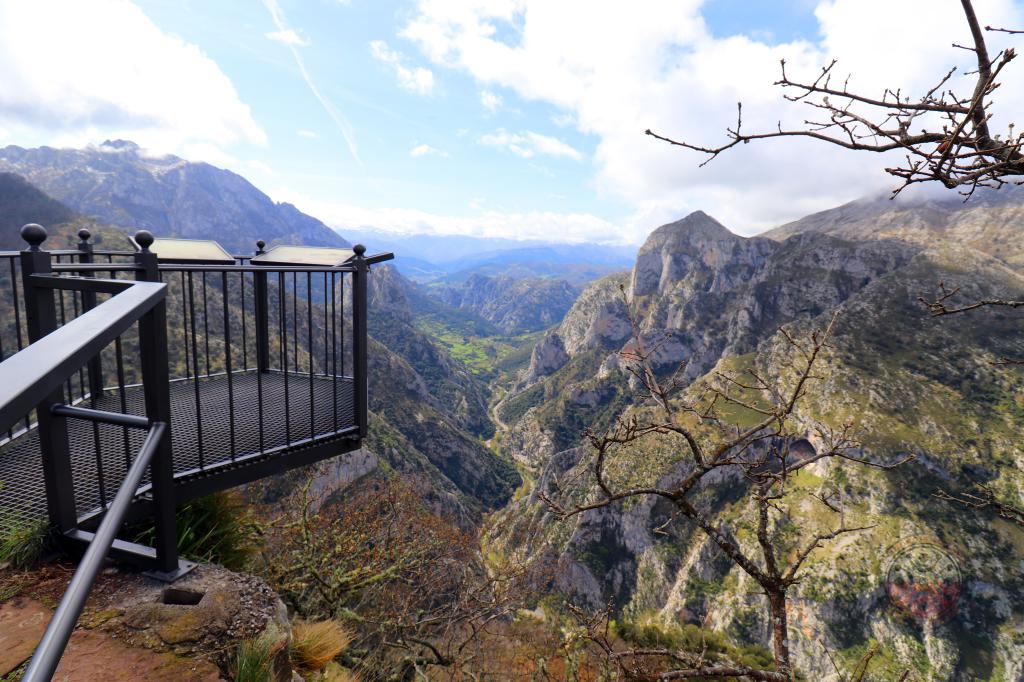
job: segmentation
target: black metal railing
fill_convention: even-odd
[[[28,514],[43,503],[55,537],[70,548],[86,547],[85,554],[23,678],[42,681],[52,676],[105,556],[113,555],[136,562],[169,581],[190,568],[176,554],[175,505],[198,495],[336,454],[340,438],[352,450],[367,435],[367,277],[370,265],[391,258],[390,253],[368,258],[357,244],[349,261],[331,267],[261,263],[248,256],[234,256],[235,263],[162,262],[149,249],[154,237],[144,230],[135,236],[138,252],[94,250],[87,230],[79,231],[78,249],[44,252],[45,229],[29,224],[21,231],[30,248],[0,256],[0,459],[20,452],[18,462],[0,461],[3,475],[21,477],[0,491],[0,502]],[[130,511],[141,508],[155,519],[155,547],[144,547],[115,538]]]
[[[54,275],[50,254],[39,249],[47,234],[40,226],[28,225],[21,232],[31,247],[19,255],[19,273],[12,268],[12,287],[21,281],[25,329],[19,329],[19,351],[0,363],[0,428],[8,429],[34,411],[39,430],[47,508],[56,536],[69,544],[80,539],[75,503],[72,462],[67,436],[67,419],[84,420],[146,430],[146,438],[120,484],[97,533],[90,535],[87,550],[22,679],[31,682],[51,679],[105,556],[110,552],[124,516],[143,476],[149,471],[156,522],[156,548],[151,551],[152,566],[171,572],[178,568],[169,440],[170,405],[166,397],[166,323],[164,313],[166,286],[145,276],[157,273],[155,255],[141,252],[134,258],[140,281],[133,282]],[[141,350],[146,416],[136,416],[68,405],[69,382],[107,346],[135,327]],[[66,295],[73,299],[85,293],[85,304],[72,320],[61,316]],[[110,296],[101,303],[96,296]]]

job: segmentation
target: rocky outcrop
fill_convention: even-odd
[[[843,491],[845,510],[872,528],[814,552],[808,575],[792,592],[791,643],[800,671],[811,679],[838,680],[824,647],[840,661],[855,661],[869,646],[880,645],[892,670],[910,667],[929,680],[1018,679],[1021,673],[1008,654],[1018,650],[1019,609],[1004,607],[1024,600],[1024,584],[1015,573],[1017,548],[1024,545],[1022,530],[981,514],[951,512],[932,497],[938,487],[962,487],[981,476],[1010,499],[1020,500],[1022,450],[1019,437],[1020,376],[993,367],[997,357],[1024,357],[1019,319],[991,309],[971,318],[929,318],[917,298],[935,292],[939,281],[962,287],[961,300],[1024,296],[1024,284],[1010,256],[998,259],[931,233],[931,239],[910,239],[888,232],[854,240],[855,230],[798,230],[780,239],[742,239],[704,214],[657,229],[641,250],[626,289],[642,338],[666,374],[684,362],[694,392],[708,374],[754,368],[764,377],[784,373],[787,344],[777,328],[786,324],[796,335],[824,325],[838,313],[834,338],[817,384],[798,414],[811,448],[821,444],[818,434],[856,423],[860,457],[885,463],[914,453],[914,463],[892,472],[824,462],[808,471],[791,493],[805,501],[834,488]],[[561,592],[597,608],[613,600],[623,620],[705,623],[739,643],[766,643],[765,609],[752,581],[692,527],[672,520],[671,509],[649,499],[599,509],[559,522],[540,497],[540,491],[571,504],[594,499],[593,480],[586,475],[591,455],[580,439],[584,426],[599,426],[638,407],[617,352],[628,342],[628,319],[617,287],[606,284],[585,291],[560,326],[541,339],[514,392],[502,401],[504,446],[537,476],[535,486],[503,511],[492,543],[515,556],[543,555],[564,568],[555,580]],[[887,590],[887,567],[901,545],[936,542],[961,569],[963,591],[952,619],[918,619],[899,609]],[[613,456],[610,475],[620,485],[660,487],[687,470],[677,444],[659,437]],[[756,553],[753,512],[744,502],[742,476],[731,476],[706,485],[696,496],[737,543]],[[602,328],[625,329],[622,339],[593,333],[596,310],[606,316]],[[793,515],[807,506],[795,501]]]
[[[240,643],[262,637],[272,644],[277,680],[291,680],[291,667],[287,656],[292,633],[287,611],[279,597],[259,578],[204,563],[170,585],[125,569],[108,566],[98,578],[54,679],[84,680],[103,679],[150,679],[162,682],[208,682],[232,678],[235,653]],[[6,587],[0,607],[0,640],[9,645],[0,656],[0,672],[5,675],[33,652],[53,611],[41,601],[51,604],[63,593],[72,574],[68,567],[49,564],[15,575],[12,569],[0,568],[0,579]]]

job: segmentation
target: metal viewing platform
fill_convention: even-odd
[[[23,679],[42,680],[52,675],[99,567],[108,555],[137,564],[159,578],[173,580],[191,567],[177,555],[175,508],[185,501],[358,449],[367,433],[367,278],[372,264],[391,259],[391,253],[367,257],[362,245],[347,249],[277,246],[266,252],[262,241],[253,256],[232,256],[212,240],[156,239],[145,230],[134,235],[135,252],[94,250],[88,230],[80,230],[78,248],[45,251],[46,230],[36,224],[22,227],[26,250],[0,253],[0,519],[5,524],[47,520],[52,535],[69,552],[85,555]],[[155,547],[145,547],[115,538],[124,520],[148,518],[155,524]]]

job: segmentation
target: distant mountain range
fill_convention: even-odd
[[[405,276],[419,283],[441,282],[451,284],[462,284],[474,274],[520,278],[553,277],[563,279],[577,287],[614,272],[628,270],[636,253],[636,247],[587,244],[570,244],[538,241],[450,235],[410,234],[404,235],[382,231],[362,229],[348,234],[350,239],[374,245],[374,250],[393,251],[396,255],[395,265]]]
[[[149,156],[133,142],[118,140],[83,149],[23,148],[11,145],[0,149],[0,171],[18,174],[34,186],[78,213],[101,222],[129,230],[148,229],[158,236],[215,239],[233,253],[252,253],[259,238],[270,244],[283,243],[328,246],[348,246],[348,242],[323,223],[286,203],[276,203],[241,176],[205,163],[190,162],[175,156]]]

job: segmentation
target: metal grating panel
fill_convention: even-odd
[[[309,374],[262,373],[263,452],[316,436],[328,435],[355,425],[352,382],[350,378],[313,377],[312,435]],[[184,381],[171,383],[172,419],[172,443],[176,481],[200,475],[200,462],[205,469],[232,462],[230,417],[227,376],[198,379],[201,421],[196,420],[195,381]],[[33,430],[0,447],[0,514],[16,514],[30,519],[46,516],[45,490],[37,431]],[[101,478],[98,474],[94,428],[91,422],[73,419],[68,422],[77,511],[81,517],[101,506]],[[256,371],[233,373],[235,458],[260,453],[260,415]],[[97,426],[102,460],[102,486],[109,502],[125,474],[128,460],[141,446],[144,435],[141,431],[128,429],[128,444],[125,448],[124,428],[108,425]],[[127,413],[144,415],[144,404],[141,386],[126,389]],[[119,395],[110,391],[96,403],[97,409],[121,412]],[[332,397],[332,385],[337,389],[337,425],[335,429],[335,401]],[[286,385],[288,396],[288,418],[284,412]],[[199,423],[202,427],[202,449],[199,438]]]

